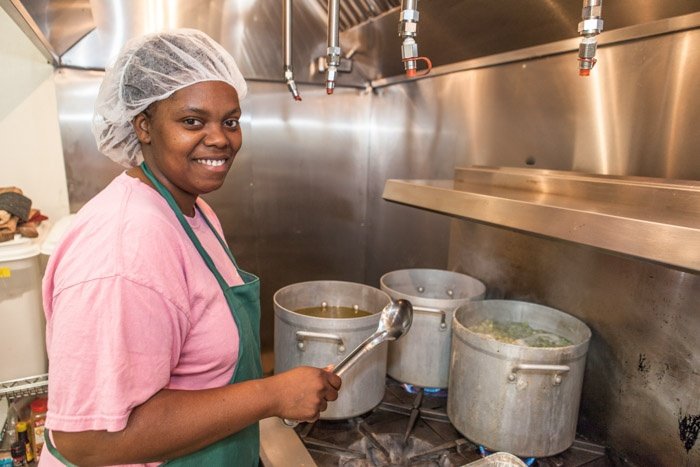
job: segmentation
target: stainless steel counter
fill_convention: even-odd
[[[316,467],[317,465],[300,439],[293,428],[286,426],[280,418],[274,417],[260,420],[260,455],[262,464],[266,467],[284,467],[288,466],[309,467]]]

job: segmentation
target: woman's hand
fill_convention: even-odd
[[[337,399],[342,379],[327,369],[304,366],[295,368],[268,378],[272,391],[270,395],[277,400],[277,411],[276,416],[287,419],[306,421],[316,420],[327,407],[327,403]]]

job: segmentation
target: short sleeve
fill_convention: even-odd
[[[189,324],[184,313],[157,291],[122,276],[112,276],[81,282],[63,290],[54,297],[52,318],[47,329],[47,346],[51,359],[49,369],[49,410],[46,423],[48,428],[61,431],[106,430],[117,431],[124,429],[131,411],[168,385],[172,368],[176,364]]]

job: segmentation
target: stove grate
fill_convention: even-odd
[[[313,423],[303,423],[295,428],[298,435],[319,467],[373,467],[397,465],[419,467],[457,467],[484,460],[489,453],[486,448],[475,444],[463,437],[450,422],[446,412],[446,398],[419,388],[413,393],[407,390],[402,383],[388,377],[384,399],[375,409],[363,415],[343,420],[320,420]],[[522,460],[526,465],[538,467],[610,467],[614,465],[607,457],[605,447],[577,439],[572,447],[559,455],[543,458],[527,458]]]

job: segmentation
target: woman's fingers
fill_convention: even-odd
[[[336,400],[338,396],[338,392],[341,388],[342,382],[341,378],[334,374],[330,373],[330,377],[329,377],[328,381],[333,390],[326,399],[330,401]]]
[[[338,391],[342,382],[341,378],[334,374],[321,368],[309,367],[298,367],[275,376],[279,382],[281,403],[279,416],[283,418],[301,420],[316,420],[322,411],[327,410],[328,402],[338,400]]]

